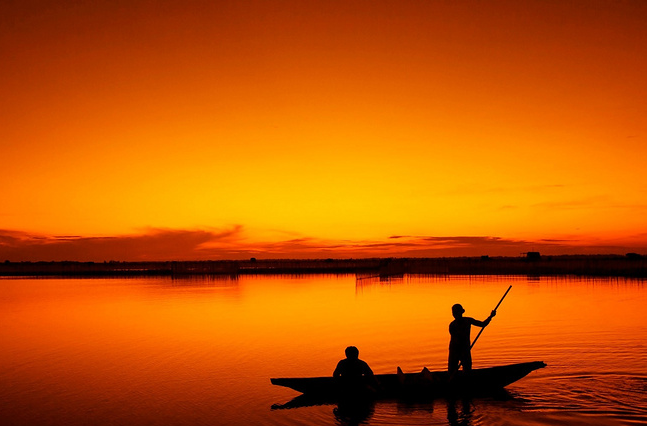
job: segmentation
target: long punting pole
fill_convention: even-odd
[[[505,298],[512,287],[512,285],[511,284],[507,290],[494,309],[495,312],[499,307]],[[476,342],[485,328],[486,327],[482,327],[478,334],[472,343],[470,347],[471,350],[474,346]]]

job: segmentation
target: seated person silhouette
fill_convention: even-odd
[[[448,372],[452,375],[459,369],[459,365],[462,365],[464,371],[468,371],[472,369],[471,347],[471,336],[470,338],[471,324],[480,327],[485,327],[489,324],[491,320],[496,314],[495,310],[492,311],[490,316],[484,321],[479,321],[470,317],[463,317],[464,309],[459,303],[452,306],[452,314],[455,319],[449,324],[450,339],[448,365]]]
[[[354,346],[350,346],[345,349],[346,358],[339,361],[333,373],[333,377],[339,379],[341,383],[347,386],[356,386],[370,384],[372,383],[374,376],[373,372],[366,362],[359,359],[359,350]]]

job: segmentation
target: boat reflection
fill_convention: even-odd
[[[302,394],[283,404],[273,404],[271,410],[278,410],[327,405],[335,405],[332,412],[336,420],[340,425],[349,426],[357,425],[366,423],[374,414],[376,402],[374,400],[358,399],[352,399],[339,401],[335,398],[328,398],[320,396],[313,396]]]
[[[278,410],[327,405],[334,406],[332,413],[337,424],[347,426],[366,424],[374,415],[377,410],[390,410],[388,406],[395,406],[397,415],[409,416],[422,414],[426,418],[435,416],[446,417],[448,426],[472,426],[479,423],[474,414],[480,410],[476,407],[485,405],[494,407],[504,401],[513,403],[515,409],[521,409],[520,405],[526,406],[530,402],[522,397],[516,396],[503,389],[486,397],[440,398],[432,398],[390,399],[377,401],[359,400],[348,400],[342,402],[329,398],[305,395],[300,395],[284,404],[274,404],[270,409]]]
[[[336,398],[326,398],[321,396],[313,395],[302,394],[283,404],[273,404],[271,407],[272,410],[278,410],[299,408],[316,406],[325,405],[332,405],[336,404]]]

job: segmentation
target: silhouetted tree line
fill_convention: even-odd
[[[354,273],[381,276],[396,276],[406,274],[475,275],[529,275],[534,276],[557,275],[647,277],[647,257],[636,253],[629,253],[625,255],[545,256],[537,252],[530,252],[518,257],[493,257],[489,256],[444,258],[382,258],[360,259],[262,259],[252,258],[248,260],[149,262],[76,262],[72,261],[58,262],[0,262],[0,276],[93,276],[112,275],[116,276],[159,275],[212,275]]]

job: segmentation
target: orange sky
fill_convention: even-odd
[[[0,260],[65,260],[206,259],[260,257],[353,257],[372,256],[515,255],[531,249],[551,254],[647,252],[647,50],[647,3],[640,1],[235,1],[22,1],[0,3],[0,183]]]

